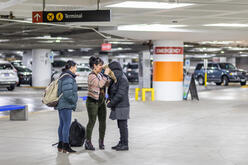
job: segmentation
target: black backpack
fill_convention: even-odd
[[[70,127],[69,136],[69,141],[70,145],[75,147],[79,147],[83,145],[85,140],[85,127],[80,124],[77,120],[76,118],[72,123]]]

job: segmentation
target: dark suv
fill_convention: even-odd
[[[124,69],[126,70],[125,75],[126,73],[127,78],[129,81],[130,82],[138,82],[139,77],[138,76],[138,63],[128,63],[127,66],[126,65]]]
[[[217,86],[218,85],[221,85],[223,82],[223,85],[228,86],[228,83],[231,82],[237,82],[241,84],[242,85],[246,85],[246,72],[239,70],[233,65],[230,63],[208,63],[207,74],[207,81],[210,82],[215,82]],[[204,85],[205,72],[204,68],[203,63],[199,63],[201,64],[197,64],[194,74],[200,85]]]

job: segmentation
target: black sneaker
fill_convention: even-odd
[[[117,147],[116,146],[116,151],[125,151],[129,150],[129,149],[128,145],[125,145],[123,144],[121,145]]]
[[[62,152],[63,150],[63,142],[61,140],[58,144],[57,148],[59,152]]]
[[[70,153],[74,153],[77,151],[72,150],[69,144],[70,143],[64,143],[63,148],[63,153],[68,153],[66,152]]]
[[[115,149],[121,145],[121,144],[120,140],[119,143],[111,148],[114,150],[117,150]]]
[[[95,149],[90,140],[86,140],[85,145],[85,149],[88,150],[93,150],[91,151],[95,150]]]
[[[103,140],[99,140],[99,148],[100,150],[104,150],[105,149],[104,142]]]

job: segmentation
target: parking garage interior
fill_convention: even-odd
[[[113,0],[48,0],[0,0],[0,156],[0,164],[13,165],[19,164],[24,165],[42,164],[53,165],[100,164],[123,164],[200,165],[244,165],[248,164],[247,153],[248,125],[246,121],[248,114],[247,110],[248,88],[247,80],[248,76],[248,18],[248,2],[244,0],[155,0],[151,1],[137,0],[133,1]],[[107,125],[105,141],[105,150],[101,150],[97,147],[98,141],[98,122],[94,128],[92,142],[96,147],[96,151],[85,150],[84,146],[72,148],[78,151],[74,154],[66,154],[58,152],[56,146],[51,146],[58,141],[57,129],[59,124],[58,117],[58,112],[42,103],[45,89],[52,81],[58,79],[66,62],[71,59],[77,63],[78,102],[76,111],[72,113],[72,120],[77,119],[85,128],[88,120],[85,97],[88,93],[88,76],[91,71],[88,61],[91,56],[100,57],[106,65],[116,60],[120,63],[129,83],[130,118],[129,123],[129,151],[119,152],[110,149],[119,139],[118,128],[115,121],[109,119],[111,109],[107,108]],[[35,16],[32,12],[57,13],[95,11],[110,10],[110,21],[104,21],[57,21],[35,22],[40,18]],[[11,110],[1,111],[1,107],[15,105],[28,107],[25,121],[11,121]]]

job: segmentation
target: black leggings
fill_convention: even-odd
[[[120,132],[120,142],[125,145],[128,145],[128,125],[127,120],[117,120],[118,127]]]

